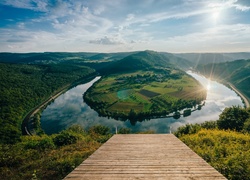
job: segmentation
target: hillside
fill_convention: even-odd
[[[242,59],[249,59],[250,57],[250,53],[246,52],[237,53],[174,53],[175,56],[183,58],[191,62],[196,66],[199,65],[203,65],[213,63],[217,63],[231,61]]]
[[[227,85],[227,81],[233,84],[236,88],[246,96],[247,96],[248,100],[250,99],[250,60],[236,60],[238,61],[227,62],[214,64],[200,65],[197,68],[198,71],[206,76],[216,80],[220,81],[226,85]]]
[[[38,65],[16,64],[0,63],[0,105],[1,103],[0,112],[1,116],[0,117],[1,128],[0,129],[0,137],[1,135],[0,143],[13,143],[17,141],[20,137],[21,133],[21,127],[22,121],[25,116],[30,111],[53,94],[67,87],[78,80],[82,80],[94,74],[94,70],[84,66],[72,65]]]
[[[140,70],[148,70],[153,69],[159,67],[168,67],[186,69],[193,65],[192,64],[192,63],[182,58],[175,57],[175,56],[169,53],[160,53],[152,51],[142,51],[128,56],[118,61],[112,63],[105,67],[105,68],[101,69],[101,73],[106,74],[124,72],[128,72]]]

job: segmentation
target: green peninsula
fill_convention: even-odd
[[[107,67],[111,73],[105,75],[84,94],[84,99],[89,106],[99,113],[100,116],[105,116],[123,120],[129,119],[132,120],[142,120],[157,117],[164,117],[169,115],[170,113],[177,112],[183,109],[197,107],[206,97],[206,90],[193,78],[180,69],[176,68],[160,55],[154,52],[145,51],[145,52],[129,56],[113,64],[109,67]]]

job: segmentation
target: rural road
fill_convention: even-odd
[[[233,84],[229,83],[227,84],[242,98],[245,104],[246,108],[250,107],[248,99],[239,91],[238,90]]]

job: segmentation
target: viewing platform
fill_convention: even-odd
[[[200,157],[181,141],[172,134],[129,134],[123,135],[117,134],[112,137],[79,166],[64,178],[67,180],[71,179],[82,180],[97,180],[102,179],[106,180],[137,179],[146,179],[150,180],[155,179],[159,179],[182,180],[187,179],[198,180],[196,179],[205,180],[211,179],[214,180],[223,180],[227,179],[223,176]]]

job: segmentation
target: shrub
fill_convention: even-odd
[[[118,132],[118,134],[130,134],[132,132],[131,129],[127,128],[120,128]]]
[[[98,142],[103,143],[107,141],[112,135],[110,133],[110,129],[108,127],[100,125],[95,125],[97,126],[94,126],[89,129],[89,133],[92,138]]]
[[[102,125],[98,125],[94,126],[89,129],[89,133],[91,134],[106,135],[110,134],[110,128],[107,127]]]
[[[85,134],[85,131],[82,126],[75,124],[77,125],[73,125],[71,126],[66,130],[70,131],[81,134]]]
[[[78,136],[74,134],[67,131],[62,131],[62,132],[56,135],[53,139],[54,144],[57,146],[62,146],[76,143],[78,139]]]
[[[250,133],[250,118],[248,118],[244,123],[243,127],[243,131],[246,132]]]
[[[34,149],[44,151],[44,150],[53,149],[55,148],[55,145],[51,137],[47,136],[41,136],[43,137],[35,136],[26,136],[28,137],[23,137],[22,139],[24,146],[25,149]]]
[[[234,106],[233,107],[225,108],[221,114],[220,114],[218,122],[217,120],[218,127],[219,129],[223,129],[227,130],[228,129],[232,130],[241,131],[243,130],[243,126],[246,120],[249,116],[249,115],[246,109]]]

